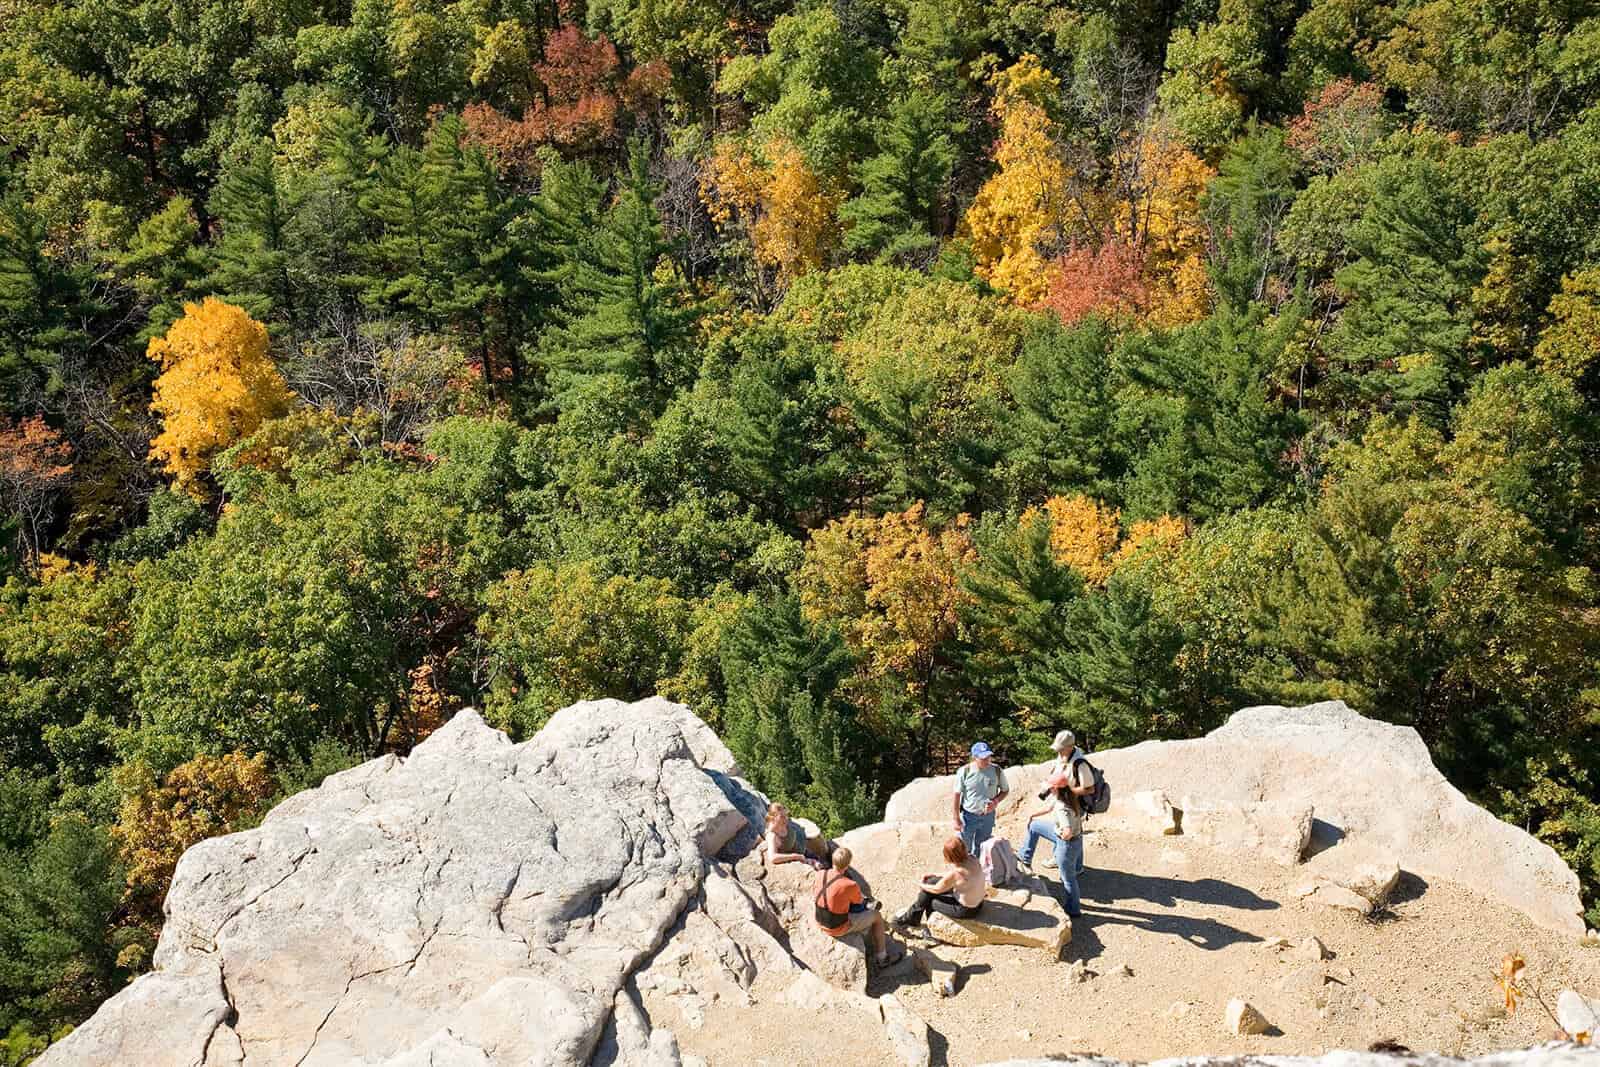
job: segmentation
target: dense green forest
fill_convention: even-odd
[[[1415,726],[1458,786],[1554,845],[1584,876],[1591,922],[1600,919],[1600,424],[1600,7],[1547,0],[0,0],[0,1036],[0,1063],[21,1062],[148,965],[177,855],[199,838],[249,826],[278,798],[377,752],[405,751],[463,705],[524,737],[565,702],[662,693],[688,703],[724,733],[758,785],[833,829],[871,818],[889,789],[934,770],[977,734],[1020,762],[1066,723],[1096,747],[1204,732],[1245,704],[1343,698],[1364,713]]]

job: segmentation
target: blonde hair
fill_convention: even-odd
[[[963,864],[968,860],[969,854],[962,838],[955,836],[948,838],[943,847],[943,857],[952,864]]]
[[[766,828],[770,833],[775,823],[780,816],[787,817],[789,813],[785,805],[781,803],[774,802],[769,805],[766,815]]]
[[[835,869],[843,872],[849,868],[852,858],[851,850],[847,847],[843,846],[838,846],[835,850],[832,857],[832,864]]]

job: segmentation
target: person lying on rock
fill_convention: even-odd
[[[1044,807],[1030,814],[1026,839],[1017,856],[1019,863],[1028,868],[1040,839],[1052,842],[1066,900],[1065,909],[1069,917],[1081,916],[1081,899],[1077,880],[1083,869],[1083,797],[1094,792],[1093,774],[1083,768],[1071,730],[1061,730],[1051,744],[1058,756],[1039,798],[1046,802]]]
[[[991,836],[995,822],[995,812],[1001,802],[1008,794],[1008,785],[1003,771],[993,765],[993,753],[988,744],[980,740],[970,748],[971,760],[956,772],[952,804],[954,829],[961,837],[969,854],[977,855],[982,844]]]
[[[803,861],[818,870],[826,869],[831,845],[825,838],[809,839],[805,829],[791,818],[786,806],[773,802],[768,809],[766,821],[766,858],[769,865]]]
[[[970,854],[961,838],[952,836],[943,845],[943,855],[948,865],[944,873],[924,875],[916,901],[905,911],[890,920],[897,927],[907,927],[923,923],[931,910],[958,919],[974,918],[979,914],[987,892],[987,879],[977,857]]]
[[[865,897],[858,882],[848,873],[853,854],[848,847],[838,846],[834,850],[830,869],[825,869],[819,877],[819,885],[814,901],[816,922],[824,932],[837,939],[857,932],[866,934],[871,944],[877,965],[882,966],[893,961],[886,929],[878,902]]]

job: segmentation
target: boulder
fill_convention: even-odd
[[[1203,739],[1151,742],[1092,754],[1096,763],[1119,790],[1110,811],[1090,823],[1107,826],[1134,790],[1162,790],[1170,798],[1200,792],[1207,806],[1245,808],[1268,797],[1281,807],[1310,805],[1329,845],[1317,858],[1331,861],[1341,853],[1399,858],[1408,872],[1461,884],[1548,927],[1577,937],[1584,935],[1577,877],[1549,846],[1475,805],[1443,778],[1414,729],[1365,718],[1338,701],[1293,708],[1275,706],[1246,708]],[[919,779],[894,794],[885,810],[887,820],[938,821],[947,818],[951,778]],[[1049,764],[1005,768],[1013,791],[1005,810],[1030,802]],[[1183,834],[1190,834],[1190,811],[1181,804]],[[1490,866],[1479,861],[1485,854],[1500,858]]]
[[[1397,886],[1401,872],[1397,863],[1388,858],[1345,864],[1337,862],[1340,857],[1335,853],[1330,853],[1328,858],[1336,862],[1314,864],[1311,868],[1320,879],[1356,893],[1375,905],[1385,902]]]
[[[1160,790],[1142,790],[1129,795],[1124,801],[1120,796],[1105,815],[1091,817],[1096,829],[1107,828],[1154,836],[1177,835],[1180,831],[1179,815],[1165,792]]]
[[[1048,886],[1038,875],[1025,875],[1013,886],[991,889],[978,916],[970,919],[955,919],[936,912],[928,916],[926,926],[932,936],[945,943],[965,947],[988,945],[1011,945],[1040,949],[1053,961],[1058,960],[1062,948],[1071,940],[1072,924]]]
[[[1262,1014],[1254,1007],[1244,1000],[1236,998],[1229,1001],[1224,1012],[1224,1027],[1227,1033],[1235,1035],[1256,1035],[1265,1033],[1270,1029],[1270,1025]]]
[[[1315,935],[1304,939],[1295,946],[1295,953],[1299,958],[1319,963],[1330,958],[1331,954],[1323,943]]]
[[[609,1064],[667,1067],[680,1062],[672,1032],[650,1026],[636,1002],[635,978],[663,992],[691,1028],[708,1002],[745,995],[759,971],[799,971],[763,889],[735,877],[740,842],[755,843],[749,816],[764,810],[766,800],[738,779],[736,762],[713,733],[684,707],[654,699],[631,704],[597,700],[560,711],[531,741],[515,745],[471,711],[463,711],[403,759],[387,756],[353,768],[283,802],[254,830],[201,842],[178,863],[152,972],[136,980],[40,1059],[45,1067],[131,1063],[154,1067],[255,1063],[304,1065]]]
[[[1557,999],[1556,1015],[1558,1023],[1569,1036],[1575,1038],[1585,1034],[1591,1043],[1600,1038],[1600,999],[1586,998],[1574,990],[1566,989],[1561,992]]]
[[[1202,807],[1202,802],[1187,797],[1182,801],[1184,835],[1220,850],[1257,855],[1286,866],[1298,865],[1311,839],[1314,811],[1309,803],[1276,800],[1240,805],[1213,804]]]
[[[1311,903],[1364,915],[1371,914],[1373,905],[1370,900],[1347,888],[1329,883],[1307,883],[1293,891],[1295,895],[1300,897]]]

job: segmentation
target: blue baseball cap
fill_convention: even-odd
[[[992,750],[985,742],[979,741],[973,745],[970,751],[973,758],[984,758],[992,756]]]

